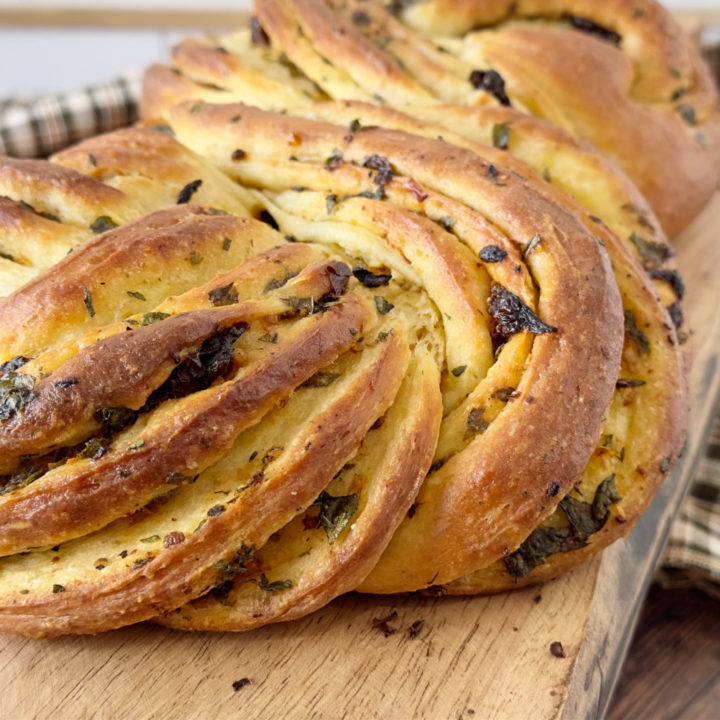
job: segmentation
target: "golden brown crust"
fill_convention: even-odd
[[[588,0],[501,2],[411,3],[397,17],[381,3],[354,2],[328,3],[323,0],[258,0],[255,10],[274,47],[263,54],[233,38],[223,46],[188,40],[175,50],[172,62],[185,78],[153,68],[146,79],[143,105],[146,118],[164,116],[172,101],[192,97],[215,102],[241,99],[268,109],[277,109],[278,95],[263,88],[259,78],[276,73],[275,66],[289,59],[306,77],[287,79],[296,89],[309,78],[331,97],[413,106],[447,102],[468,105],[498,103],[491,93],[469,80],[472,72],[498,71],[505,83],[506,101],[526,112],[545,117],[615,158],[645,194],[670,236],[687,226],[706,204],[717,182],[720,159],[720,116],[714,84],[696,49],[665,9],[652,0],[629,5],[618,0],[600,7]],[[304,107],[313,93],[283,98],[288,109]],[[573,30],[572,22],[588,31]]]
[[[121,534],[132,520],[122,521],[98,535],[76,541],[64,566],[70,573],[80,560],[86,565],[76,577],[71,576],[61,585],[68,571],[55,564],[45,587],[37,586],[29,593],[17,596],[18,587],[10,588],[6,585],[0,599],[0,628],[3,632],[36,636],[52,636],[71,632],[92,633],[139,621],[179,605],[206,590],[219,571],[212,566],[228,555],[228,548],[263,544],[270,534],[281,527],[315,498],[339,467],[344,464],[374,421],[389,405],[399,385],[399,367],[406,356],[400,339],[392,336],[368,353],[368,362],[361,373],[356,373],[341,395],[315,417],[302,444],[293,448],[281,474],[273,474],[271,469],[263,480],[236,493],[233,501],[222,503],[223,512],[207,511],[204,523],[180,543],[167,546],[156,554],[146,553],[141,562],[114,564],[97,571],[92,567],[95,548],[114,533]],[[52,552],[8,559],[0,569],[0,576],[7,578],[14,565],[14,581],[33,578],[34,568],[51,565]]]
[[[683,372],[684,357],[681,349],[668,333],[672,324],[665,309],[655,301],[655,294],[645,274],[631,259],[627,250],[611,236],[613,264],[621,284],[624,306],[630,311],[649,343],[649,352],[640,354],[632,340],[626,340],[618,389],[610,411],[610,418],[626,415],[624,420],[606,427],[583,477],[576,486],[577,496],[590,503],[601,480],[612,475],[620,499],[611,505],[603,526],[588,537],[586,545],[568,552],[555,552],[524,574],[513,574],[502,561],[455,580],[441,589],[444,594],[470,594],[499,592],[550,580],[577,566],[619,538],[627,535],[648,506],[682,452],[688,424],[688,393],[686,376]],[[567,520],[564,510],[558,508],[538,529],[567,527]],[[629,379],[641,381],[637,388],[622,382]]]
[[[349,161],[362,165],[364,157],[379,156],[390,158],[396,175],[412,178],[429,195],[437,191],[472,207],[477,202],[510,237],[528,239],[538,232],[543,238],[541,255],[534,255],[529,262],[540,290],[539,315],[560,332],[534,338],[532,355],[519,389],[520,399],[505,410],[476,443],[450,461],[427,481],[422,491],[433,496],[427,511],[402,524],[385,555],[390,558],[398,547],[396,562],[382,561],[363,586],[386,592],[414,589],[453,578],[500,555],[506,547],[517,546],[533,526],[552,509],[555,503],[547,498],[547,486],[556,481],[561,484],[560,499],[583,470],[598,434],[617,375],[620,340],[615,330],[620,311],[613,278],[600,247],[571,215],[536,193],[519,177],[490,165],[471,152],[440,142],[371,127],[348,137],[345,128],[283,116],[276,116],[245,106],[184,105],[174,109],[170,122],[180,138],[198,152],[207,153],[233,174],[260,172],[275,191],[282,186],[326,187],[330,180],[335,195],[345,197],[356,192],[348,181],[355,172]],[[272,154],[276,167],[283,154],[303,157],[305,163],[289,161],[278,178],[251,166],[253,158],[234,164],[226,159],[241,136],[246,143],[254,137],[255,154]],[[488,515],[488,507],[476,500],[485,496],[491,508],[507,510],[482,536],[467,533]],[[331,172],[310,169],[299,178],[304,164],[323,162],[338,147],[346,161]],[[515,440],[512,458],[500,452],[510,428],[523,435]],[[598,328],[597,307],[606,307],[607,317],[616,319]],[[394,179],[385,186],[388,193],[394,187]],[[547,417],[555,418],[552,427],[547,426]]]
[[[94,458],[67,462],[24,488],[1,496],[0,553],[7,554],[66,541],[99,528],[149,502],[153,497],[187,481],[223,456],[241,431],[260,420],[270,409],[285,400],[294,388],[344,352],[354,341],[347,328],[362,328],[368,310],[352,297],[330,309],[326,313],[299,321],[282,335],[278,344],[253,358],[225,382],[176,401],[171,399],[154,411],[151,407],[145,424],[106,443],[106,451]],[[257,319],[261,309],[249,304],[183,314],[128,333],[124,332],[89,348],[89,356],[101,356],[106,366],[97,368],[105,373],[113,364],[123,364],[123,372],[111,374],[102,400],[112,400],[129,391],[135,395],[135,402],[120,405],[139,408],[154,388],[145,384],[144,373],[158,373],[152,351],[144,348],[158,345],[171,354],[180,354],[170,340],[175,331],[190,330],[200,337],[209,336],[226,326]],[[86,387],[93,379],[93,371],[82,374],[82,361],[69,363],[76,371],[77,384],[43,397],[42,384],[29,406],[32,422],[34,402],[39,401],[38,415],[49,414],[52,421],[62,413],[67,390],[80,389],[76,402],[91,419],[105,405],[93,406]],[[86,438],[92,429],[76,426],[64,428]],[[327,279],[316,291],[319,298],[326,294],[332,287]],[[166,372],[180,363],[181,356],[164,363]],[[288,307],[281,301],[273,312],[284,311]],[[72,418],[60,416],[58,423],[69,423]],[[2,425],[11,433],[16,422]],[[157,360],[163,362],[165,351],[159,351]],[[64,438],[70,445],[79,437]]]
[[[235,264],[256,251],[266,249],[277,243],[279,238],[261,226],[257,229],[241,218],[213,214],[210,210],[191,205],[183,205],[155,213],[116,229],[86,244],[58,263],[46,274],[39,277],[10,296],[0,307],[2,345],[0,360],[6,361],[18,354],[32,356],[82,330],[100,326],[112,321],[151,310],[162,299],[188,285],[206,281],[226,262]],[[225,237],[233,240],[228,250],[222,250]],[[162,272],[169,265],[177,268],[173,275]]]
[[[677,335],[646,274],[630,256],[643,246],[627,236],[619,240],[601,220],[539,176],[556,135],[515,115],[448,111],[459,133],[395,112],[352,103],[305,104],[301,117],[239,105],[213,106],[195,101],[172,109],[170,128],[190,150],[178,152],[176,140],[159,146],[157,159],[145,135],[127,134],[129,176],[106,138],[90,163],[86,151],[67,154],[68,162],[137,192],[142,168],[172,184],[180,164],[198,159],[226,174],[213,187],[242,184],[243,209],[277,228],[189,207],[189,216],[224,220],[215,278],[181,277],[181,295],[154,302],[157,322],[134,336],[119,322],[83,331],[83,321],[15,371],[35,378],[37,395],[3,402],[11,453],[76,441],[97,429],[96,408],[111,400],[136,408],[163,387],[169,371],[208,340],[214,323],[247,324],[232,342],[231,361],[210,384],[163,398],[112,440],[108,453],[67,464],[0,496],[8,552],[67,538],[57,550],[17,554],[0,560],[0,627],[27,634],[95,632],[170,611],[199,596],[206,597],[164,620],[175,626],[243,629],[304,614],[359,583],[388,543],[380,562],[359,588],[379,592],[406,591],[460,580],[450,591],[497,590],[498,559],[513,553],[530,534],[548,527],[569,529],[568,502],[589,502],[609,473],[615,474],[622,501],[605,488],[611,519],[622,514],[630,522],[648,501],[679,450],[686,392]],[[52,389],[66,368],[90,380],[126,356],[126,374],[79,395],[71,429],[54,420],[60,405]],[[642,205],[609,213],[622,233],[653,232],[658,267],[666,258],[655,216]],[[567,567],[617,536],[615,521],[597,527],[588,550],[554,556],[525,577]],[[487,148],[477,142],[499,122],[510,122],[508,141],[533,157],[537,173],[501,147]],[[622,177],[598,160],[606,175],[607,202],[635,205]],[[34,413],[47,420],[47,444],[17,447]],[[263,247],[248,247],[238,268],[222,267],[226,241],[256,240]],[[128,253],[100,277],[142,278]],[[558,144],[584,168],[596,167],[596,156],[557,137]],[[355,497],[332,523],[331,499]],[[104,235],[103,243],[132,236],[132,225]],[[433,464],[409,512],[408,505],[432,459]],[[534,132],[545,139],[542,152],[532,153]],[[145,336],[163,347],[145,353]],[[270,247],[281,236],[300,243]],[[199,68],[208,51],[200,49],[193,58]]]
[[[310,510],[287,526],[255,555],[253,578],[244,572],[236,577],[231,588],[223,588],[221,593],[210,593],[157,620],[161,624],[180,629],[235,631],[246,630],[266,624],[299,618],[321,607],[341,593],[354,589],[374,565],[414,498],[430,466],[442,415],[442,402],[438,388],[438,372],[430,356],[426,354],[413,363],[393,404],[383,418],[379,428],[368,434],[362,448],[342,474],[328,487],[335,497],[359,497],[360,508],[345,521],[347,530],[329,543],[318,521],[317,510]],[[292,587],[276,592],[264,591],[257,581],[262,573],[278,578],[291,579]]]

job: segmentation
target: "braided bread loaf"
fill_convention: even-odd
[[[509,107],[544,118],[573,135],[585,139],[619,163],[649,201],[667,232],[674,235],[687,226],[706,204],[717,182],[720,159],[720,117],[714,85],[695,48],[670,16],[655,0],[595,2],[588,0],[461,0],[450,3],[433,0],[388,3],[371,0],[254,0],[256,16],[250,29],[216,39],[188,40],[173,49],[173,74],[156,66],[145,79],[144,116],[160,117],[173,102],[192,96],[212,102],[246,101],[269,110],[298,109],[327,98],[369,101],[402,109],[416,116],[452,123],[458,106]],[[496,141],[506,137],[506,130],[499,130]]]
[[[87,141],[45,163],[5,161],[5,213],[0,217],[7,263],[26,268],[25,245],[61,256],[61,242],[75,250],[0,304],[0,435],[3,487],[0,496],[0,630],[31,635],[95,632],[154,617],[170,627],[237,630],[301,616],[347,590],[487,592],[552,577],[629,530],[678,455],[684,434],[686,405],[681,348],[672,318],[633,253],[645,253],[663,293],[681,292],[660,229],[642,198],[612,166],[531,120],[511,132],[530,157],[536,135],[541,158],[554,143],[563,154],[602,171],[591,181],[601,196],[566,177],[576,196],[591,195],[599,210],[592,213],[511,154],[402,114],[362,104],[328,103],[306,107],[303,117],[238,105],[189,102],[171,110],[165,130],[134,128]],[[609,225],[654,232],[654,240],[622,242]],[[89,229],[100,216],[107,230],[88,241]]]

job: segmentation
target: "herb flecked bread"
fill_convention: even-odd
[[[323,103],[292,113],[190,101],[168,110],[163,128],[133,128],[86,141],[46,162],[2,161],[0,244],[7,265],[39,273],[42,258],[72,252],[14,291],[0,306],[0,474],[0,630],[34,636],[97,632],[147,619],[186,629],[242,630],[307,614],[343,592],[491,592],[555,576],[628,531],[676,460],[684,438],[686,406],[679,275],[666,264],[671,254],[651,209],[617,169],[543,125],[518,123],[518,143],[552,158],[553,143],[569,169],[562,178],[577,200],[506,149],[480,144],[493,122],[478,123],[478,137],[363,103]]]
[[[717,183],[720,164],[720,117],[714,83],[698,52],[668,12],[654,0],[596,2],[592,0],[397,0],[255,0],[251,28],[216,38],[188,39],[173,49],[172,72],[157,66],[147,76],[143,104],[145,117],[157,117],[181,98],[194,97],[212,102],[248,102],[270,110],[299,109],[321,100],[342,99],[371,102],[421,117],[446,118],[458,113],[456,105],[489,108],[507,107],[545,119],[613,158],[640,188],[670,236],[685,228],[707,203]],[[498,130],[495,140],[506,143],[507,130]],[[518,119],[508,115],[511,129]]]

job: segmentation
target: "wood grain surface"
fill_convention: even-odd
[[[688,287],[686,307],[695,330],[692,387],[694,402],[692,426],[686,454],[628,540],[616,543],[601,558],[546,586],[489,598],[443,598],[346,596],[306,619],[241,635],[175,632],[145,624],[93,637],[74,637],[43,641],[0,637],[0,688],[3,716],[18,718],[158,720],[228,717],[310,719],[349,718],[526,720],[602,718],[615,684],[643,599],[680,500],[687,487],[719,389],[720,321],[719,242],[720,194],[680,242],[679,263]],[[560,641],[566,657],[555,657],[549,647]],[[415,638],[408,630],[417,620],[425,623]],[[388,636],[376,621],[387,617]]]

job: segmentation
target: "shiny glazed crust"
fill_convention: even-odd
[[[221,103],[228,93],[247,102],[249,98],[268,109],[299,108],[324,97],[370,101],[394,107],[444,104],[479,105],[511,104],[518,110],[545,118],[574,135],[587,140],[620,164],[647,198],[668,234],[674,235],[687,226],[706,204],[717,182],[720,157],[720,118],[714,84],[696,49],[665,9],[652,0],[629,4],[620,0],[599,5],[589,0],[538,1],[472,0],[450,3],[427,0],[395,6],[383,2],[306,0],[256,0],[255,11],[265,34],[255,31],[256,48],[238,34],[217,39],[184,41],[173,51],[173,64],[183,77],[151,73],[145,87],[143,109],[145,117],[159,117],[167,105],[190,96]],[[267,92],[267,83],[282,79],[293,90]],[[499,72],[501,87],[496,82],[482,80],[487,71]]]
[[[154,213],[99,235],[35,281],[32,293],[57,292],[97,266],[91,315],[83,293],[65,320],[65,301],[49,302],[39,342],[31,331],[34,303],[18,304],[23,287],[3,303],[18,359],[4,377],[31,377],[32,393],[0,423],[6,490],[0,497],[1,578],[0,629],[30,635],[95,632],[154,617],[173,627],[241,630],[302,616],[349,589],[397,593],[442,585],[450,592],[492,592],[569,566],[614,538],[634,521],[679,453],[685,419],[686,393],[678,335],[650,279],[633,257],[638,242],[616,236],[608,225],[651,233],[659,249],[664,237],[651,212],[615,207],[642,199],[607,165],[608,224],[589,211],[505,149],[482,146],[469,130],[454,132],[400,113],[359,103],[309,104],[295,115],[270,113],[246,105],[190,102],[172,109],[159,151],[177,146],[212,170],[221,193],[235,194],[246,218],[219,213],[211,198]],[[585,549],[551,556],[520,579],[501,560],[515,554],[532,532],[569,523],[560,502],[589,502],[611,473],[621,496]],[[140,261],[185,243],[163,262],[173,283],[148,296],[153,271]],[[136,129],[118,137],[119,146],[142,147],[142,162],[163,171],[143,138],[157,130]],[[207,369],[212,352],[224,359],[206,387],[186,381],[189,360]],[[124,168],[111,134],[95,141],[116,159],[102,163],[101,184]],[[507,330],[498,304],[509,290],[526,325]],[[82,147],[59,158],[92,175],[101,161]],[[32,451],[52,461],[37,477],[20,477]],[[533,143],[520,118],[510,115],[512,144]],[[133,411],[117,428],[101,412],[119,407]],[[82,453],[92,437],[104,442],[103,452]],[[104,287],[129,300],[101,302]],[[490,126],[460,113],[453,123]],[[595,154],[570,148],[592,166]]]

